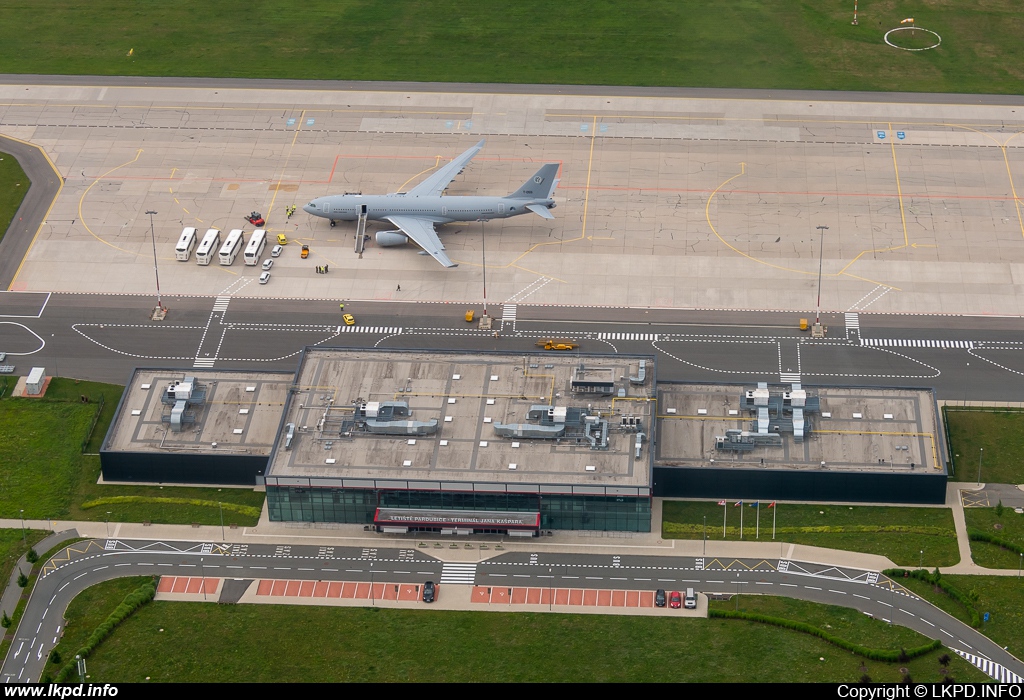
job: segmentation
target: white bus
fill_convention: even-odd
[[[196,256],[197,264],[202,265],[208,265],[211,263],[220,243],[220,231],[211,227],[205,234],[196,251]]]
[[[245,243],[242,229],[235,229],[230,231],[224,243],[221,247],[219,253],[219,263],[223,266],[229,266],[233,264],[238,254],[243,248]]]
[[[254,266],[258,264],[267,242],[266,231],[263,229],[256,229],[250,239],[244,251],[244,263],[248,266]]]
[[[197,229],[192,227],[185,227],[175,247],[175,258],[179,261],[188,261],[196,247],[197,243]]]

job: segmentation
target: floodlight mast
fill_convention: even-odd
[[[153,216],[159,212],[150,210],[145,212],[145,214],[149,215],[151,224],[151,237],[153,249],[154,265],[154,269],[156,282],[157,302],[157,310],[164,311],[162,303],[159,281],[157,257],[157,254],[155,242],[155,234]]]
[[[820,231],[821,241],[819,251],[819,262],[818,285],[816,319],[816,325],[820,325],[820,302],[821,288],[822,270],[823,248],[824,232],[828,230],[828,226],[820,225],[815,228]]]

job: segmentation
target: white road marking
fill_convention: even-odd
[[[780,583],[780,586],[789,587],[797,587],[797,585],[795,584],[784,583]]]
[[[854,596],[865,600],[870,600],[870,598],[869,597],[857,594],[853,594]]]
[[[823,590],[819,587],[809,586],[805,586],[805,588],[813,590],[817,590],[820,591]]]
[[[941,628],[938,628],[940,632],[947,635],[948,636],[952,637],[954,636],[950,633]]]
[[[846,592],[833,589],[829,589],[828,588],[829,592],[846,595],[848,593]]]

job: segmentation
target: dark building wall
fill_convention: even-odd
[[[372,524],[376,507],[477,510],[540,511],[542,529],[650,532],[651,526],[651,499],[645,497],[600,496],[545,494],[490,493],[360,489],[301,487],[284,487],[267,485],[268,510],[271,521],[336,522],[355,524]]]
[[[202,454],[118,452],[101,451],[101,470],[105,481],[218,484],[255,486],[257,475],[263,475],[268,465],[268,457],[262,456]]]
[[[654,496],[659,497],[748,499],[769,500],[903,503],[944,504],[947,478],[945,474],[909,474],[838,472],[825,472],[813,470],[767,470],[678,467],[656,467],[654,469]]]

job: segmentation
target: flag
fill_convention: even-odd
[[[758,507],[758,502],[756,501],[753,502],[748,505],[751,507]]]
[[[742,506],[743,502],[742,499],[734,504],[734,507],[738,506]]]
[[[773,501],[766,507],[771,508],[772,508],[776,506],[776,502]]]
[[[912,23],[914,22],[914,18],[910,17],[912,18],[908,18],[901,20],[901,24]]]
[[[134,50],[135,49],[131,48],[128,53],[127,55],[132,57]]]
[[[718,502],[719,507],[720,506],[724,506],[726,505],[726,501],[724,500],[722,500]]]

